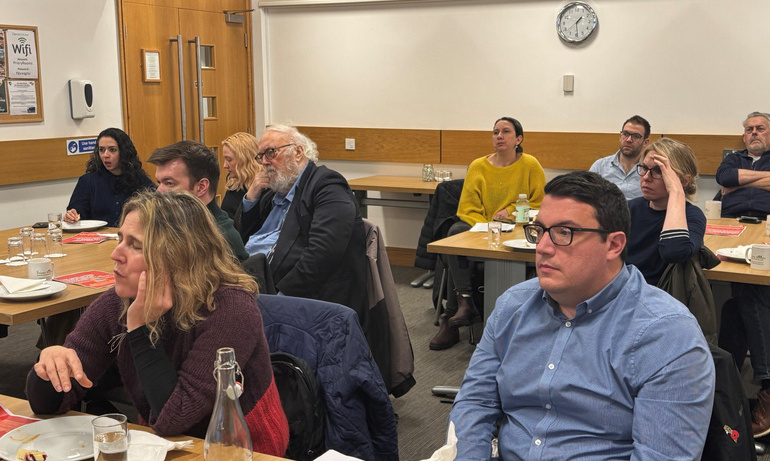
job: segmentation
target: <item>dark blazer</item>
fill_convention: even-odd
[[[355,310],[363,322],[366,318],[366,262],[364,226],[353,194],[343,175],[309,161],[298,182],[294,197],[277,240],[270,266],[276,289],[285,295],[322,300],[342,304]],[[248,242],[248,237],[260,229],[271,210],[274,191],[266,190],[260,196],[256,205],[246,213],[239,210],[241,232],[244,242]]]

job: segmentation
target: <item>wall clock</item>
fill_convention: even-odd
[[[598,24],[598,17],[592,7],[586,3],[581,1],[575,1],[567,4],[561,9],[557,16],[557,31],[561,39],[569,43],[581,43],[590,37]]]

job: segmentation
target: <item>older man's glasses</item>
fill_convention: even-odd
[[[567,226],[552,226],[547,228],[539,224],[529,224],[522,227],[527,241],[532,244],[536,244],[540,242],[547,231],[551,240],[555,245],[562,246],[567,246],[571,244],[575,232],[595,232],[609,235],[610,231],[602,229],[586,228],[579,228]]]
[[[257,162],[261,164],[264,158],[271,162],[277,155],[280,150],[286,147],[292,146],[296,145],[294,143],[290,143],[280,146],[276,147],[268,148],[263,151],[256,154],[255,158]]]
[[[662,170],[658,167],[650,168],[643,164],[637,164],[637,171],[640,177],[643,177],[649,172],[654,179],[658,179],[662,178]]]
[[[643,137],[641,134],[629,132],[624,130],[620,132],[622,139],[626,139],[630,138],[634,141],[638,141],[642,139]]]

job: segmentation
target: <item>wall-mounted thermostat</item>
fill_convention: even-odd
[[[93,118],[95,114],[93,102],[94,98],[92,82],[88,80],[77,79],[69,80],[69,88],[71,107],[71,117],[74,119]]]

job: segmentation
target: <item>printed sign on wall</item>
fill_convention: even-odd
[[[35,35],[35,31],[29,30],[8,29],[6,32],[6,46],[9,78],[30,79],[38,79],[38,67]]]

